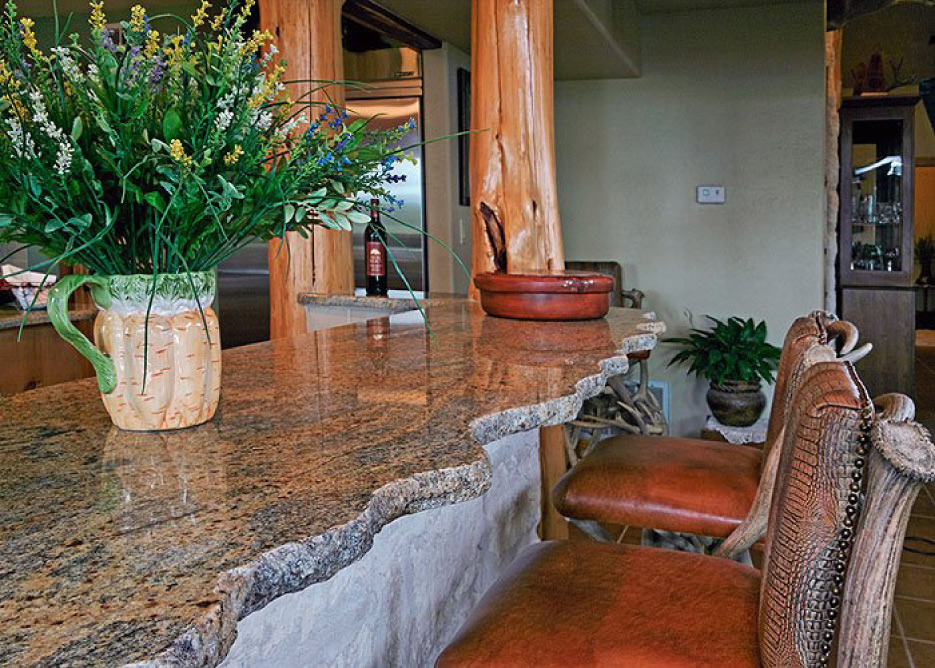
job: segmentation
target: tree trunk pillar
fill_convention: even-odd
[[[535,272],[564,269],[564,260],[556,188],[553,121],[553,0],[473,0],[472,27],[472,128],[481,132],[472,136],[470,157],[473,247],[473,275],[490,271],[506,271],[510,273]]]
[[[314,292],[324,294],[352,294],[354,288],[352,234],[316,227],[307,240],[295,233],[288,233],[287,245],[273,239],[269,246],[271,339],[306,333],[305,307],[298,303],[299,292]],[[258,0],[262,28],[273,33],[282,57],[289,67],[286,79],[337,81],[344,80],[341,23],[342,0]],[[302,83],[292,86],[293,99],[297,99],[315,84]],[[334,86],[327,91],[334,103],[343,104],[343,89]],[[311,98],[323,103],[328,97],[322,91]],[[317,117],[317,107],[312,107],[309,118]]]

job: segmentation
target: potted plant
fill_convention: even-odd
[[[89,273],[64,276],[51,291],[48,312],[58,332],[94,363],[103,400],[115,424],[127,430],[177,429],[208,421],[217,408],[220,384],[220,346],[217,317],[212,310],[218,264],[254,240],[285,239],[288,231],[307,235],[314,225],[346,230],[369,219],[356,203],[375,196],[393,204],[384,182],[401,179],[392,170],[406,155],[398,143],[411,126],[374,132],[365,120],[349,121],[340,106],[317,102],[333,84],[310,81],[311,90],[292,98],[270,33],[246,33],[245,26],[256,0],[229,0],[216,12],[206,0],[190,20],[167,16],[150,17],[142,6],[133,7],[119,46],[107,29],[102,1],[91,0],[89,39],[56,30],[55,45],[48,54],[39,49],[32,19],[18,17],[15,1],[8,1],[0,25],[0,242],[39,246],[49,260],[28,269],[48,272],[58,265],[79,265]],[[96,323],[96,347],[66,317],[69,294],[87,284],[101,312]],[[154,25],[174,27],[161,35]]]
[[[766,398],[761,389],[761,381],[773,383],[780,356],[780,349],[766,342],[767,330],[765,322],[756,323],[751,319],[744,320],[738,317],[730,317],[726,322],[706,315],[715,326],[710,330],[692,329],[688,338],[670,338],[665,341],[678,344],[683,348],[668,364],[689,364],[689,372],[705,378],[711,383],[705,399],[714,417],[724,425],[742,427],[751,426],[758,420],[766,405]]]

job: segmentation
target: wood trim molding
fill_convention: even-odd
[[[416,49],[427,50],[441,48],[442,41],[411,23],[391,12],[372,0],[346,0],[343,10],[344,17],[353,22]]]

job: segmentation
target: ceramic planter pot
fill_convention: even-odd
[[[766,398],[758,383],[727,380],[722,384],[716,384],[712,382],[706,395],[706,401],[714,416],[721,424],[736,427],[745,427],[753,425],[760,418],[766,405]]]
[[[68,275],[55,285],[49,295],[49,317],[59,334],[91,362],[95,369],[104,404],[115,425],[124,430],[143,431],[180,429],[204,423],[213,417],[219,401],[221,366],[221,353],[218,319],[211,307],[217,282],[212,271],[190,274],[161,274],[155,280],[150,275],[104,276]],[[95,322],[95,346],[70,323],[67,311],[68,297],[81,285],[88,285],[100,310]]]

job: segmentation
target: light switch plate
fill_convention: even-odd
[[[697,186],[696,193],[696,201],[700,204],[724,204],[726,199],[725,187],[721,185],[703,185]]]

